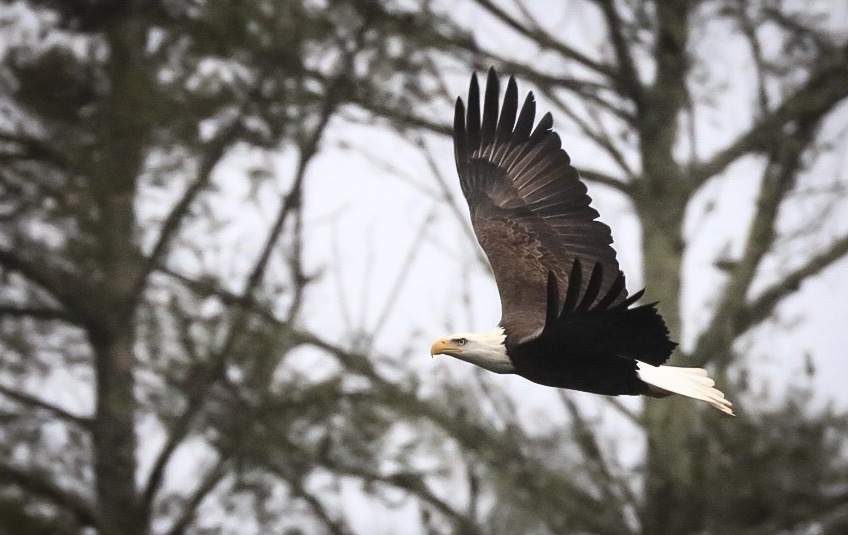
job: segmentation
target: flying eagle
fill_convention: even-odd
[[[499,111],[499,80],[493,68],[489,71],[481,118],[480,91],[476,76],[471,77],[467,112],[461,97],[456,101],[453,136],[456,162],[462,191],[468,203],[473,229],[490,263],[501,299],[502,317],[498,327],[485,333],[458,333],[434,342],[430,355],[446,354],[497,373],[513,373],[539,384],[606,395],[646,395],[660,398],[674,393],[701,400],[726,413],[732,414],[732,405],[703,369],[663,366],[677,344],[669,339],[669,332],[654,303],[637,305],[645,290],[629,296],[612,245],[611,229],[599,220],[583,183],[554,131],[551,113],[545,114],[534,128],[536,102],[530,92],[519,112],[517,84],[511,76]]]

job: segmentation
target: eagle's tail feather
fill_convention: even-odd
[[[717,409],[733,416],[732,403],[726,399],[723,393],[714,387],[715,383],[713,379],[708,376],[706,370],[699,368],[689,368],[666,366],[655,366],[639,361],[637,371],[639,378],[650,386],[652,390],[659,389],[659,394],[668,393],[674,393],[707,402]]]

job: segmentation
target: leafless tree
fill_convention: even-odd
[[[844,198],[844,175],[812,172],[845,145],[848,46],[841,27],[814,6],[775,1],[567,2],[549,17],[529,3],[468,0],[465,20],[453,3],[426,2],[413,12],[392,1],[286,2],[32,1],[3,4],[0,145],[0,533],[119,533],[298,532],[355,533],[353,518],[340,504],[354,491],[388,507],[404,504],[423,533],[708,533],[841,532],[848,521],[844,416],[829,408],[815,412],[800,393],[775,410],[741,407],[741,417],[730,421],[671,400],[646,405],[640,414],[611,399],[610,406],[646,438],[645,460],[636,472],[625,467],[609,438],[567,393],[553,410],[566,415],[570,425],[531,430],[518,416],[514,398],[480,375],[473,386],[448,380],[427,385],[398,358],[389,358],[375,341],[418,254],[411,243],[388,290],[391,299],[369,328],[355,317],[346,333],[310,329],[304,310],[322,304],[309,292],[329,275],[308,268],[303,256],[311,235],[304,211],[310,172],[334,124],[365,123],[419,146],[426,167],[403,174],[441,204],[415,230],[422,237],[442,213],[463,221],[464,213],[430,141],[449,133],[450,102],[472,67],[495,66],[532,84],[557,115],[604,156],[597,167],[581,165],[584,178],[626,198],[641,223],[645,283],[675,333],[698,331],[678,359],[711,366],[730,395],[744,396],[746,363],[736,358],[738,345],[807,280],[845,260],[848,236],[780,218],[805,202],[836,211]],[[714,259],[721,278],[707,325],[692,325],[682,312],[683,260],[691,246],[683,221],[736,162],[756,162],[759,192],[750,225],[733,256]],[[723,108],[717,67],[742,48],[749,59],[752,92],[734,131],[703,147],[704,115]],[[538,51],[539,61],[506,54],[473,25],[476,18]],[[592,23],[594,40],[555,27],[573,12]],[[259,236],[234,224],[233,205],[241,217],[266,218]],[[709,47],[717,32],[734,37],[745,46]],[[787,258],[784,271],[763,275],[764,263]]]
[[[826,215],[845,212],[845,173],[839,155],[846,145],[848,81],[848,39],[833,5],[808,6],[789,2],[684,1],[660,2],[572,1],[559,6],[475,0],[473,19],[497,20],[498,30],[538,51],[533,61],[486,43],[491,42],[470,28],[468,39],[455,42],[456,49],[480,66],[491,63],[508,73],[533,82],[540,95],[554,107],[566,129],[594,144],[595,164],[576,161],[585,180],[624,196],[641,227],[644,282],[676,336],[685,330],[698,334],[675,358],[676,362],[710,366],[732,396],[742,396],[743,384],[732,379],[746,376],[748,364],[735,362],[737,344],[759,326],[775,318],[776,309],[809,279],[834,266],[844,266],[848,247],[847,230]],[[677,402],[646,404],[643,412],[630,418],[645,434],[647,447],[641,489],[635,494],[624,489],[597,447],[598,437],[573,403],[566,401],[580,448],[595,469],[591,479],[602,487],[592,494],[597,511],[579,504],[579,511],[592,511],[588,526],[569,520],[569,532],[626,533],[766,532],[802,530],[815,523],[834,533],[843,526],[847,495],[842,494],[824,509],[806,506],[796,515],[726,516],[733,491],[721,466],[737,457],[724,437],[737,422],[716,421]],[[685,278],[684,261],[693,241],[684,228],[687,217],[706,219],[702,199],[716,182],[739,180],[729,168],[742,161],[756,162],[758,191],[749,226],[721,230],[742,246],[730,258],[717,251],[713,265],[720,274],[704,326],[684,317],[681,308],[682,287],[699,283]],[[744,116],[731,116],[724,131],[710,135],[706,117],[723,113],[722,107],[735,105],[744,98]],[[817,224],[790,222],[788,215],[811,207],[819,213]],[[748,72],[725,71],[734,56],[747,58]],[[722,90],[730,78],[744,78],[746,83]],[[784,264],[776,273],[768,271],[768,261]],[[622,514],[630,510],[638,520],[633,524]],[[724,488],[725,498],[717,496],[711,488]],[[835,506],[838,524],[828,523]],[[612,523],[602,511],[616,511]],[[822,193],[813,201],[805,191]]]

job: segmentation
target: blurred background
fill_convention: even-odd
[[[0,535],[363,534],[742,534],[848,534],[848,324],[848,4],[840,1],[743,0],[431,0],[425,1],[23,0],[0,3]],[[498,295],[469,225],[454,169],[450,132],[455,98],[467,92],[469,76],[491,67],[517,78],[521,95],[534,90],[540,114],[548,110],[605,223],[610,225],[631,293],[646,285],[681,345],[672,362],[707,367],[736,407],[736,419],[689,400],[609,398],[555,390],[427,354],[431,340],[454,331],[490,329],[500,318]]]

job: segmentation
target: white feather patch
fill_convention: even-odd
[[[653,386],[666,391],[704,401],[708,403],[717,409],[733,416],[732,403],[726,399],[724,394],[714,387],[715,383],[713,379],[709,377],[706,370],[699,368],[689,368],[666,366],[654,366],[641,362],[637,362],[637,372],[640,379]]]

